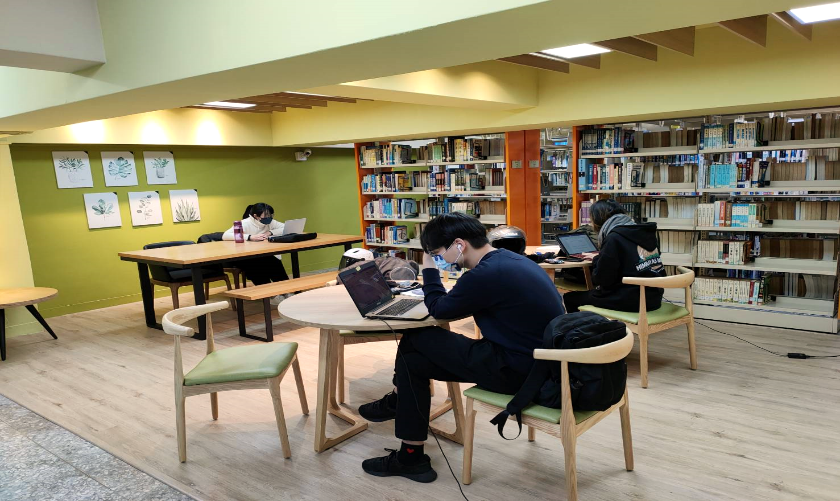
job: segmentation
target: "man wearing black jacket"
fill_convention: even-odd
[[[441,320],[473,317],[484,337],[478,341],[438,327],[406,331],[401,339],[395,365],[395,390],[379,400],[361,406],[358,413],[367,420],[377,422],[395,419],[395,435],[403,441],[400,450],[392,450],[389,455],[365,460],[362,465],[365,472],[377,476],[401,476],[420,482],[432,482],[437,476],[424,449],[429,423],[430,403],[429,380],[475,383],[492,392],[515,394],[524,382],[533,363],[533,350],[541,346],[543,333],[549,322],[564,312],[561,298],[548,276],[539,266],[523,256],[490,246],[484,226],[474,217],[458,213],[440,215],[428,223],[420,239],[424,252],[423,272],[425,303],[432,317]],[[444,262],[443,267],[458,265],[468,269],[448,293],[441,282],[435,258]]]
[[[664,277],[665,273],[658,247],[657,228],[655,223],[636,224],[613,199],[599,201],[591,206],[590,213],[594,227],[598,232],[600,251],[593,261],[592,270],[592,282],[595,289],[590,291],[565,293],[563,298],[567,313],[577,312],[580,306],[589,305],[618,311],[639,312],[640,286],[621,283],[624,277],[643,277],[647,278]],[[663,292],[661,288],[645,287],[646,311],[652,311],[660,308]]]

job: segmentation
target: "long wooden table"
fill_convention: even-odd
[[[344,246],[345,250],[350,249],[353,243],[358,243],[364,240],[358,235],[320,234],[316,239],[294,243],[248,242],[238,243],[231,241],[220,241],[193,245],[179,246],[124,252],[118,254],[121,260],[137,263],[146,323],[148,327],[162,329],[161,324],[157,322],[154,311],[154,296],[148,265],[161,265],[170,267],[191,269],[195,304],[205,304],[206,300],[204,293],[202,267],[210,264],[235,261],[263,256],[281,254],[291,254],[293,278],[300,278],[298,251],[340,246]],[[198,320],[199,329],[195,337],[199,339],[206,339],[206,317],[202,316]]]

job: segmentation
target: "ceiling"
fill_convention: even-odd
[[[279,92],[281,93],[266,94],[234,99],[228,99],[223,102],[246,104],[253,104],[254,106],[246,108],[232,108],[224,106],[201,105],[187,106],[187,108],[210,109],[250,113],[260,113],[283,112],[290,108],[299,109],[311,109],[315,107],[327,107],[329,103],[344,103],[353,104],[362,99],[314,94],[291,92]]]

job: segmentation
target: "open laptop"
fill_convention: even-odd
[[[340,272],[339,277],[361,314],[364,318],[394,320],[421,320],[430,316],[423,300],[394,295],[381,272],[375,262],[370,261]]]
[[[288,220],[284,223],[284,227],[282,235],[287,235],[303,233],[304,227],[306,222],[306,218],[296,219]]]
[[[567,234],[558,234],[556,238],[562,251],[569,257],[582,260],[588,258],[584,254],[589,253],[598,252],[588,235],[584,233],[569,233]]]

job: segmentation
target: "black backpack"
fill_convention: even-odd
[[[574,409],[581,411],[599,411],[607,409],[622,399],[625,390],[627,367],[623,359],[607,364],[587,364],[569,363],[569,372],[571,395]],[[574,349],[594,347],[620,340],[626,336],[625,325],[621,322],[610,320],[591,312],[578,312],[559,316],[552,320],[544,330],[543,349]],[[491,423],[496,424],[500,435],[504,438],[503,429],[510,415],[516,416],[520,434],[522,429],[521,411],[531,403],[553,408],[561,408],[561,361],[536,360],[526,380],[505,409],[492,419]]]

